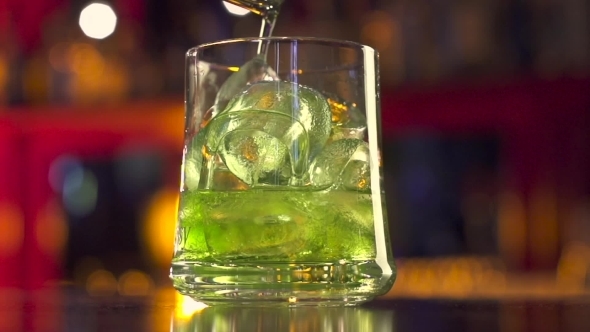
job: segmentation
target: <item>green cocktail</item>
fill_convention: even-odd
[[[187,103],[187,126],[179,216],[171,278],[179,291],[207,303],[284,305],[355,305],[383,293],[391,287],[395,274],[389,246],[383,193],[381,187],[376,118],[375,94],[359,99],[374,98],[363,107],[327,92],[297,82],[298,76],[281,76],[280,66],[275,64],[276,71],[258,56],[227,77],[208,108],[207,96],[194,104]],[[349,51],[361,46],[354,44],[327,45],[325,41],[269,39],[264,42],[277,49],[297,43]],[[198,70],[195,85],[207,81],[207,74]],[[252,40],[252,48],[260,40]]]
[[[361,264],[374,260],[376,254],[371,195],[352,192],[323,190],[319,191],[283,189],[285,190],[259,190],[230,192],[200,191],[184,193],[182,197],[182,210],[180,219],[181,229],[178,241],[182,249],[176,260],[199,260],[213,263],[226,262],[253,262],[288,263],[293,262],[326,263],[353,262]]]

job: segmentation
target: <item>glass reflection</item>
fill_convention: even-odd
[[[300,332],[315,331],[335,331],[342,332],[346,331],[363,332],[386,332],[394,331],[394,313],[390,311],[384,311],[372,309],[346,307],[342,308],[303,307],[295,308],[255,308],[233,307],[208,307],[201,311],[196,311],[189,321],[178,317],[173,320],[171,332],[180,332],[214,331],[219,332],[252,331],[296,331]]]

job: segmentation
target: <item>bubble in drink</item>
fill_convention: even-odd
[[[286,115],[291,117],[304,127],[286,128],[284,130],[298,130],[302,129],[306,131],[309,138],[310,149],[309,150],[309,157],[312,158],[319,153],[325,144],[330,134],[331,126],[331,113],[329,105],[325,97],[317,91],[309,87],[290,82],[280,81],[275,81],[271,82],[260,82],[252,85],[229,102],[227,109],[223,112],[242,112],[252,110],[266,110],[275,112]],[[302,135],[302,133],[292,133],[296,136]],[[296,154],[299,152],[295,151],[292,153]]]
[[[261,54],[259,54],[239,68],[239,70],[231,75],[224,83],[221,87],[218,93],[213,107],[212,114],[214,116],[224,110],[231,99],[246,88],[248,85],[262,81],[270,81],[277,80],[278,76],[270,66],[266,62]]]
[[[311,181],[314,186],[332,186],[336,188],[343,188],[358,190],[362,191],[370,189],[369,166],[369,151],[368,144],[361,140],[353,138],[345,138],[328,143],[324,149],[315,159],[310,167],[310,173]]]

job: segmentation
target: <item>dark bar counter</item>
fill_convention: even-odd
[[[91,296],[85,290],[68,286],[59,286],[26,292],[17,290],[2,290],[0,302],[0,331],[90,331],[95,332],[110,331],[192,331],[278,331],[349,331],[358,332],[463,331],[490,332],[494,331],[519,332],[540,331],[585,332],[590,330],[590,298],[581,296],[557,299],[498,298],[494,299],[413,299],[393,297],[384,297],[357,307],[329,308],[304,307],[298,308],[208,307],[176,294],[172,288],[160,289],[147,296]]]

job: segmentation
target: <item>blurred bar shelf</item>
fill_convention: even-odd
[[[0,146],[0,184],[7,184],[0,186],[0,204],[10,207],[0,210],[3,226],[18,235],[14,249],[0,251],[0,286],[32,288],[44,287],[45,283],[63,278],[62,261],[68,229],[58,194],[53,190],[48,179],[53,162],[64,155],[84,160],[110,160],[127,151],[146,149],[158,151],[165,163],[165,186],[177,190],[182,152],[183,122],[183,102],[175,101],[140,102],[123,105],[105,105],[88,107],[66,106],[35,107],[16,109],[0,114],[0,137],[5,138]],[[17,216],[7,219],[7,213]]]
[[[441,135],[466,136],[485,133],[498,136],[501,142],[502,164],[501,195],[508,193],[520,200],[516,213],[512,204],[506,210],[500,205],[499,230],[499,256],[509,271],[555,270],[563,247],[572,241],[581,241],[588,244],[590,239],[580,238],[589,232],[573,230],[583,226],[578,221],[567,219],[570,212],[588,193],[590,181],[590,129],[590,78],[531,79],[525,78],[504,82],[458,85],[449,87],[381,89],[384,141],[391,141],[418,132],[430,132]],[[147,148],[158,150],[166,161],[166,186],[176,191],[182,152],[184,114],[182,97],[176,99],[86,106],[35,106],[0,109],[0,218],[12,241],[10,245],[0,246],[0,285],[38,287],[61,277],[60,262],[64,236],[55,230],[65,229],[56,204],[56,193],[52,190],[48,180],[49,169],[56,158],[65,155],[94,159],[109,159],[126,149]],[[533,203],[540,187],[547,193],[543,204]],[[513,225],[522,225],[524,233],[512,232]]]

